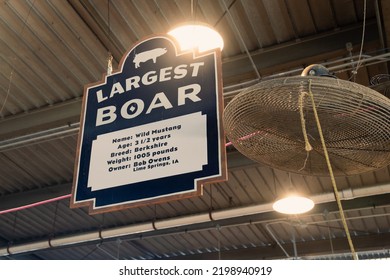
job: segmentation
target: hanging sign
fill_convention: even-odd
[[[85,86],[71,203],[71,207],[89,206],[91,213],[96,213],[190,197],[202,194],[202,185],[207,182],[226,180],[226,158],[221,118],[223,106],[220,49],[202,53],[193,51],[181,53],[175,39],[166,35],[150,37],[138,43],[124,55],[119,65],[119,70],[103,77],[103,81]]]

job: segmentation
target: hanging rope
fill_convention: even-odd
[[[303,109],[304,99],[307,94],[306,92],[302,90],[299,96],[298,102],[299,108],[301,125],[305,143],[305,147],[306,153],[307,153],[306,158],[302,167],[302,168],[298,170],[301,171],[304,169],[305,169],[309,156],[310,151],[313,149],[309,141],[307,133],[306,125],[306,121],[305,121]]]
[[[315,118],[318,130],[322,145],[324,154],[329,172],[334,192],[335,197],[339,210],[340,215],[344,228],[349,245],[353,258],[353,259],[358,260],[358,257],[355,251],[353,243],[350,234],[346,220],[341,202],[338,191],[335,178],[333,172],[324,138],[315,103],[311,88],[312,84],[312,80],[310,78],[309,83],[309,92],[308,94],[310,97]]]
[[[304,98],[307,94],[306,92],[302,91],[299,96],[299,108],[301,125],[305,143],[305,150],[308,152],[312,150],[313,149],[309,141],[307,133],[306,124],[304,116],[303,108]]]

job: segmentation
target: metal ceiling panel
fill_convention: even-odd
[[[364,10],[364,0],[288,0],[223,0],[215,1],[197,0],[125,0],[70,0],[24,1],[10,0],[3,3],[0,16],[0,211],[25,206],[23,210],[0,214],[0,250],[41,240],[48,242],[48,248],[26,253],[6,255],[0,258],[54,259],[148,259],[185,258],[224,259],[308,257],[348,252],[344,230],[335,203],[329,202],[317,205],[311,213],[293,218],[277,214],[268,205],[284,192],[293,189],[315,196],[333,193],[330,178],[292,174],[253,162],[241,155],[232,147],[228,149],[229,181],[204,185],[204,195],[199,197],[90,216],[85,208],[69,209],[69,203],[77,141],[77,123],[84,85],[100,80],[107,67],[108,52],[113,54],[115,68],[126,50],[139,39],[154,33],[166,33],[169,29],[182,22],[201,21],[215,27],[222,34],[226,45],[222,53],[225,85],[240,89],[249,85],[257,78],[255,69],[266,78],[299,74],[303,67],[314,62],[337,66],[336,77],[369,86],[374,76],[381,75],[388,77],[388,57],[375,57],[386,52],[385,38],[390,27],[381,18],[380,6],[369,0]],[[343,201],[348,222],[356,246],[361,251],[388,247],[390,223],[387,188],[390,182],[390,165],[375,172],[336,178],[337,186],[347,197],[357,191],[375,188],[375,195],[352,197]],[[144,223],[149,224],[152,230],[98,240],[85,240],[80,243],[50,248],[49,240],[137,226]],[[186,224],[163,229],[155,228],[160,223],[198,215],[209,218],[203,222]],[[363,31],[363,19],[366,23],[363,58],[373,59],[363,63],[357,74],[352,73],[358,60]],[[238,210],[259,206],[269,208],[258,213],[243,213]],[[63,199],[31,207],[31,203],[63,195]],[[212,219],[222,213],[237,213],[219,220]],[[349,41],[353,42],[351,53],[345,47]]]

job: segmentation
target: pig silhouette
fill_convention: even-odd
[[[134,58],[133,63],[135,64],[135,68],[136,68],[140,67],[140,63],[143,62],[145,62],[149,60],[153,60],[153,63],[157,63],[156,62],[157,57],[159,57],[163,55],[167,52],[166,48],[156,48],[154,49],[136,54]]]

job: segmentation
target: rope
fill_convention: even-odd
[[[312,150],[313,149],[309,141],[307,133],[305,121],[303,109],[303,102],[304,98],[307,94],[306,92],[302,91],[299,96],[299,107],[300,117],[302,129],[303,134],[305,143],[305,150],[308,152]]]
[[[338,191],[335,178],[333,172],[325,142],[323,135],[321,126],[316,108],[315,104],[314,97],[311,90],[312,81],[310,78],[309,83],[309,91],[308,95],[310,96],[314,114],[318,130],[322,145],[327,165],[331,179],[332,184],[336,201],[338,206],[340,215],[346,234],[347,239],[349,244],[352,255],[354,260],[358,260],[358,256],[356,252],[355,251],[353,243],[350,234],[346,220],[341,202]]]
[[[301,91],[298,101],[300,115],[300,119],[301,123],[302,131],[305,143],[305,149],[307,153],[306,158],[302,167],[299,171],[302,171],[306,166],[309,156],[309,152],[313,149],[309,141],[307,133],[306,124],[304,116],[303,108],[304,98],[307,94],[305,91]]]

